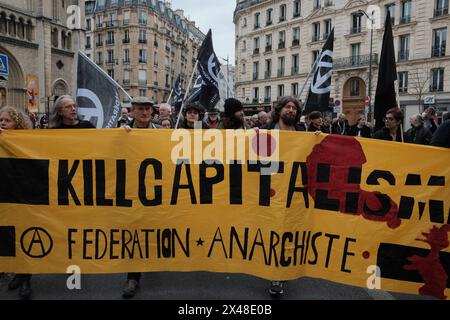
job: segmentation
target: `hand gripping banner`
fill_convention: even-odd
[[[358,138],[295,132],[266,131],[176,130],[134,130],[128,134],[123,129],[77,130],[3,131],[0,137],[0,271],[23,273],[65,273],[68,266],[77,264],[83,273],[109,273],[163,271],[199,271],[244,273],[268,279],[287,280],[309,276],[362,287],[376,284],[381,290],[430,295],[443,299],[449,296],[450,253],[449,240],[450,191],[448,186],[450,175],[450,153],[447,149]]]

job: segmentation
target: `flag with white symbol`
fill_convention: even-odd
[[[199,75],[196,80],[192,88],[190,96],[188,97],[186,101],[187,103],[191,103],[196,102],[200,100],[200,96],[202,89],[204,83],[202,78],[201,75]]]
[[[173,102],[176,109],[176,110],[180,110],[185,93],[186,92],[182,89],[181,80],[181,76],[178,76],[177,80],[174,86],[174,98]]]
[[[217,103],[220,99],[218,79],[220,70],[220,64],[218,59],[213,49],[212,36],[211,28],[207,34],[205,39],[202,44],[199,50],[198,57],[198,70],[201,76],[203,83],[201,87],[200,102],[206,109],[212,109]]]
[[[333,28],[326,41],[323,47],[318,60],[307,98],[305,104],[304,113],[308,114],[314,111],[331,111],[329,104],[329,99],[330,95],[332,74],[333,56],[334,28]]]
[[[89,121],[97,128],[115,128],[120,115],[121,103],[119,92],[119,84],[113,79],[84,54],[79,52],[78,57],[77,80],[77,102],[80,119]]]

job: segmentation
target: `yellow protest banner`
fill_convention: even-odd
[[[351,285],[400,292],[430,295],[444,299],[449,296],[450,251],[449,247],[450,191],[448,186],[450,175],[450,152],[446,149],[358,138],[295,132],[266,131],[174,130],[134,130],[128,133],[121,129],[99,130],[76,130],[4,131],[0,136],[0,271],[23,273],[65,273],[68,266],[77,264],[83,273],[107,273],[161,271],[200,271],[245,273],[272,280],[289,280],[305,276],[316,277]]]

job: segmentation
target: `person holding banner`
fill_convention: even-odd
[[[183,121],[179,126],[179,128],[189,129],[193,129],[197,127],[195,127],[196,122],[201,122],[201,129],[209,129],[209,127],[203,120],[205,112],[205,110],[203,106],[197,103],[189,103],[183,110],[183,115],[184,119]]]
[[[303,127],[299,125],[301,110],[298,100],[293,97],[287,96],[280,98],[277,102],[274,108],[271,121],[261,127],[261,129],[277,130],[298,131],[305,131]]]
[[[134,118],[129,126],[124,126],[125,132],[131,132],[132,128],[143,129],[157,129],[162,128],[161,126],[152,122],[154,116],[156,111],[153,102],[147,98],[139,96],[134,98],[131,102],[132,110]],[[125,298],[129,298],[133,297],[136,293],[139,287],[141,276],[141,272],[131,272],[127,274],[127,279],[123,286],[122,291],[122,296]]]
[[[357,123],[354,125],[350,127],[349,134],[351,136],[356,136],[360,137],[371,138],[371,129],[366,124],[366,117],[363,115],[359,115],[357,119]]]
[[[50,118],[50,128],[55,129],[69,129],[96,128],[89,121],[79,120],[79,118],[77,110],[77,106],[73,97],[69,95],[63,95],[58,98],[55,102],[53,111]]]
[[[5,130],[28,129],[32,129],[33,127],[32,122],[26,114],[20,110],[13,107],[7,106],[0,109],[0,133]],[[19,289],[19,296],[23,299],[29,299],[32,293],[31,284],[31,274],[16,274],[12,280],[8,284],[8,290],[14,290]]]
[[[387,111],[384,119],[385,127],[381,129],[374,133],[373,138],[377,139],[390,141],[405,142],[405,135],[402,129],[402,123],[404,116],[402,110],[398,108],[392,108]]]
[[[309,116],[310,124],[307,131],[309,132],[313,132],[320,131],[325,132],[326,129],[323,126],[323,116],[321,112],[319,111],[314,111],[309,114]]]

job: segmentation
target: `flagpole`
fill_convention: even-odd
[[[315,72],[316,66],[321,56],[322,50],[320,50],[319,54],[317,56],[312,68],[307,77],[306,80],[303,85],[300,92],[299,91],[298,97],[300,98],[312,73]],[[306,104],[308,96],[307,98],[306,96],[305,103]]]
[[[177,121],[175,127],[176,130],[178,128],[179,120],[180,122],[180,117],[182,113],[185,103],[186,98],[188,93],[188,90],[186,90],[185,94],[183,98],[182,103],[178,116]],[[194,66],[193,71],[191,75],[189,83],[187,87],[190,91],[190,89],[195,72],[197,68],[198,62],[198,60],[196,60],[196,62]]]
[[[166,102],[166,103],[170,103],[170,100],[174,90],[174,88],[172,88],[172,89]]]
[[[232,88],[231,88],[229,83],[222,70],[219,71],[222,73],[223,78],[225,81],[227,85],[227,87],[230,93],[233,92]],[[227,93],[227,97],[228,99],[228,95]]]
[[[92,64],[98,71],[102,73],[116,85],[127,97],[131,102],[132,98],[121,86],[120,86],[118,82],[111,78],[109,74],[101,68],[87,56],[84,52],[80,51],[78,52],[87,59],[92,61],[93,62]]]

